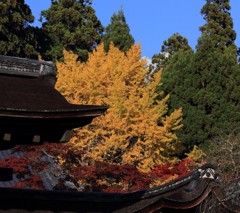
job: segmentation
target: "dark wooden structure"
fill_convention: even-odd
[[[64,142],[69,140],[71,130],[91,123],[94,118],[101,115],[107,110],[107,106],[74,105],[67,102],[65,98],[57,91],[53,88],[56,81],[56,71],[52,62],[48,62],[4,56],[0,56],[0,149],[4,148],[4,144],[16,144],[50,142]],[[139,191],[121,194],[121,193],[82,192],[76,191],[61,191],[45,190],[17,189],[5,187],[0,187],[0,212],[35,212],[39,213],[68,212],[78,212],[127,213],[176,212],[195,212],[197,206],[204,201],[211,191],[213,182],[217,179],[214,169],[211,165],[206,165],[197,169],[189,175],[161,186]],[[0,168],[0,176],[4,173],[6,177],[5,180],[11,179],[12,169]]]
[[[56,81],[56,71],[53,63],[35,60],[4,56],[0,56],[0,140],[5,141],[10,141],[16,144],[21,143],[29,143],[33,142],[37,143],[45,141],[50,142],[64,142],[69,140],[71,135],[71,130],[91,123],[94,118],[102,114],[107,110],[107,106],[74,105],[67,102],[65,98],[56,90],[53,88]]]
[[[64,213],[68,212],[93,213],[132,213],[175,212],[195,212],[198,205],[208,196],[211,191],[212,184],[216,179],[216,175],[214,169],[211,165],[206,165],[199,168],[190,174],[184,177],[161,186],[139,191],[124,194],[118,193],[83,192],[55,191],[43,191],[23,189],[0,188],[0,197],[1,203],[0,208],[1,212],[26,212],[51,213],[55,212]]]

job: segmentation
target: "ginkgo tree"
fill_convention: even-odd
[[[58,77],[56,85],[56,89],[62,93],[70,103],[77,104],[87,104],[108,105],[109,108],[106,114],[97,118],[89,125],[79,130],[76,130],[71,142],[74,146],[84,151],[86,159],[90,158],[98,161],[102,161],[119,164],[132,164],[142,171],[147,172],[156,165],[167,162],[173,162],[177,160],[174,154],[178,152],[179,143],[176,135],[176,131],[181,128],[182,112],[181,108],[175,110],[170,114],[166,103],[169,97],[168,95],[160,100],[155,97],[163,94],[159,86],[161,79],[161,71],[157,72],[154,76],[150,76],[148,67],[146,65],[146,60],[141,58],[141,49],[140,45],[133,45],[129,51],[124,53],[117,48],[111,45],[109,51],[105,52],[103,43],[90,54],[87,62],[82,63],[77,60],[78,56],[71,52],[64,51],[64,62],[57,62]]]

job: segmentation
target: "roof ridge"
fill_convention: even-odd
[[[37,77],[41,76],[48,75],[56,76],[57,73],[55,67],[55,63],[51,61],[42,61],[34,59],[23,58],[10,56],[0,55],[0,73],[2,74],[26,76]]]

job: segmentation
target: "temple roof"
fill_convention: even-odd
[[[41,76],[56,76],[56,71],[54,63],[51,61],[44,61],[31,59],[23,58],[8,56],[0,55],[0,73],[4,74],[8,74],[24,76],[38,77]]]
[[[144,190],[127,193],[86,192],[65,191],[39,190],[0,188],[0,195],[1,203],[0,208],[1,212],[11,212],[18,211],[29,212],[34,210],[38,212],[87,212],[100,212],[104,213],[108,212],[123,213],[144,212],[142,213],[159,212],[160,209],[163,212],[187,212],[183,210],[196,210],[196,207],[208,196],[211,191],[213,184],[217,177],[215,170],[211,165],[205,165],[198,168],[188,175],[179,179],[170,182],[164,185]]]
[[[66,141],[71,137],[67,133],[74,128],[81,127],[91,123],[94,118],[101,115],[107,110],[108,106],[78,105],[70,104],[54,87],[56,79],[56,71],[53,63],[5,56],[0,56],[0,150],[3,142],[13,142],[14,145],[19,143],[46,142],[59,142]],[[67,191],[57,191],[51,190],[51,183],[57,175],[54,169],[54,177],[45,178],[46,190],[18,189],[11,188],[5,181],[0,182],[0,197],[1,201],[0,212],[37,212],[41,213],[62,212],[103,212],[127,213],[140,212],[144,213],[157,212],[194,212],[199,204],[203,203],[212,191],[214,184],[217,179],[217,175],[213,166],[208,164],[198,168],[187,176],[181,178],[160,186],[144,190],[126,193],[114,193]],[[0,152],[0,159],[6,157],[10,150]],[[3,168],[9,177],[5,179],[11,179],[11,169]],[[238,201],[230,205],[238,205]],[[17,181],[16,177],[11,181]],[[236,182],[237,187],[240,182]],[[51,162],[53,166],[55,162]]]
[[[75,111],[92,110],[96,108],[105,108],[98,106],[81,105],[77,105],[69,104],[67,101],[58,91],[54,89],[53,85],[46,79],[39,78],[35,78],[23,76],[7,75],[1,74],[0,77],[0,110],[5,111],[10,110],[14,111],[39,112],[44,112],[50,111],[48,112],[63,111]]]
[[[94,118],[102,114],[107,110],[108,106],[78,105],[70,104],[54,87],[56,80],[56,72],[54,64],[55,63],[7,56],[0,56],[0,138],[5,141],[14,141],[14,143],[25,143],[45,141],[54,142],[63,141],[67,141],[71,138],[69,133],[73,128],[77,128],[91,123]]]

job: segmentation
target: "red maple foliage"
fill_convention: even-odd
[[[126,192],[139,190],[148,188],[152,180],[148,174],[140,172],[136,167],[128,164],[123,165],[111,164],[103,162],[95,162],[95,164],[91,166],[86,166],[75,168],[73,168],[70,172],[75,179],[79,181],[83,181],[89,185],[85,190],[98,191],[103,191],[107,192],[111,191],[118,192]]]
[[[92,159],[88,159],[89,164],[78,164],[84,154],[84,150],[73,149],[67,144],[51,144],[45,143],[44,145],[34,146],[18,146],[14,149],[13,153],[17,152],[22,154],[18,157],[12,156],[0,161],[0,167],[13,168],[13,170],[19,180],[20,181],[11,187],[20,188],[44,189],[43,182],[38,174],[46,169],[52,163],[60,165],[65,174],[65,178],[59,179],[59,183],[53,188],[56,190],[67,190],[64,184],[65,182],[70,180],[76,186],[77,190],[86,191],[117,192],[122,193],[146,189],[150,187],[152,182],[153,182],[157,179],[163,182],[169,179],[179,178],[188,174],[191,172],[194,166],[194,161],[189,158],[184,159],[178,164],[174,164],[168,163],[155,166],[150,173],[144,173],[140,171],[133,165],[126,164],[122,165],[114,164],[110,164],[106,162],[97,162]],[[43,160],[44,155],[53,160],[51,161]],[[59,164],[58,159],[66,159],[63,163]]]
[[[17,182],[16,184],[11,187],[15,188],[28,188],[42,190],[44,189],[44,186],[42,180],[39,176],[33,176],[31,177],[26,179],[22,181]]]
[[[178,164],[174,164],[168,163],[162,164],[155,166],[151,172],[150,173],[151,175],[155,175],[165,180],[170,178],[170,177],[178,175],[177,176],[178,178],[182,177],[192,172],[193,166],[194,168],[195,162],[190,158],[185,158]]]

